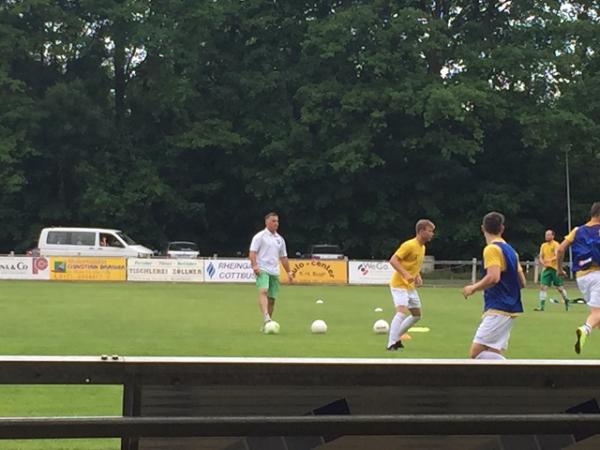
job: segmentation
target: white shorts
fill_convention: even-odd
[[[408,289],[390,287],[391,292],[393,300],[395,306],[405,306],[410,309],[415,308],[421,308],[421,302],[418,294],[415,289],[407,290]]]
[[[473,342],[479,344],[484,345],[497,350],[503,350],[507,349],[514,317],[497,314],[491,314],[483,317],[475,334]]]
[[[595,271],[591,272],[577,278],[577,283],[578,287],[583,294],[585,300],[588,305],[589,306],[597,308],[600,308],[600,269]]]

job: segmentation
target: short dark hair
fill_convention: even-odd
[[[600,216],[600,202],[597,202],[593,203],[590,211],[590,215],[591,217],[595,217]]]
[[[485,215],[482,222],[483,227],[484,231],[489,232],[487,233],[498,235],[502,233],[502,228],[505,222],[505,218],[503,214],[494,211]]]
[[[270,212],[266,214],[264,219],[265,221],[271,217],[275,216],[278,217],[278,214],[275,212]]]

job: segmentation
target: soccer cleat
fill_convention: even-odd
[[[264,321],[259,330],[259,332],[264,333],[265,325],[267,323],[271,321],[271,319],[270,319],[266,321]]]
[[[587,333],[585,327],[582,326],[577,328],[576,332],[577,340],[575,344],[574,349],[577,354],[580,354],[583,347],[585,343],[587,337]]]
[[[537,307],[533,309],[533,311],[544,312],[544,309],[540,308],[537,308]]]
[[[551,303],[558,304],[560,303],[559,300],[552,298],[549,299],[549,300]]]
[[[397,341],[386,348],[389,351],[395,351],[404,347],[401,340],[399,340]]]

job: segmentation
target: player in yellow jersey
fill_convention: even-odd
[[[577,284],[582,293],[590,311],[585,323],[576,329],[576,335],[575,352],[579,354],[593,328],[600,328],[600,202],[595,202],[591,208],[589,221],[585,224],[575,228],[567,235],[557,251],[558,273],[563,276],[565,275],[562,265],[567,248],[571,247],[573,256],[573,266],[571,270],[575,272]]]
[[[549,229],[545,233],[545,242],[540,246],[539,259],[540,263],[543,267],[540,278],[539,305],[533,311],[544,311],[548,287],[555,286],[564,301],[567,312],[569,308],[569,301],[566,290],[563,286],[564,282],[562,277],[558,275],[557,268],[557,262],[556,253],[560,244],[555,239],[555,235],[554,231]]]
[[[402,243],[389,260],[394,270],[390,283],[390,288],[396,311],[395,315],[391,323],[387,346],[387,350],[396,350],[403,347],[400,337],[421,318],[421,301],[415,288],[423,284],[420,272],[425,253],[425,244],[431,241],[434,235],[435,225],[429,219],[421,219],[415,224],[416,236]]]

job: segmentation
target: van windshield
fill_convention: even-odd
[[[124,233],[119,231],[115,233],[128,245],[137,245],[137,243],[132,239]]]

